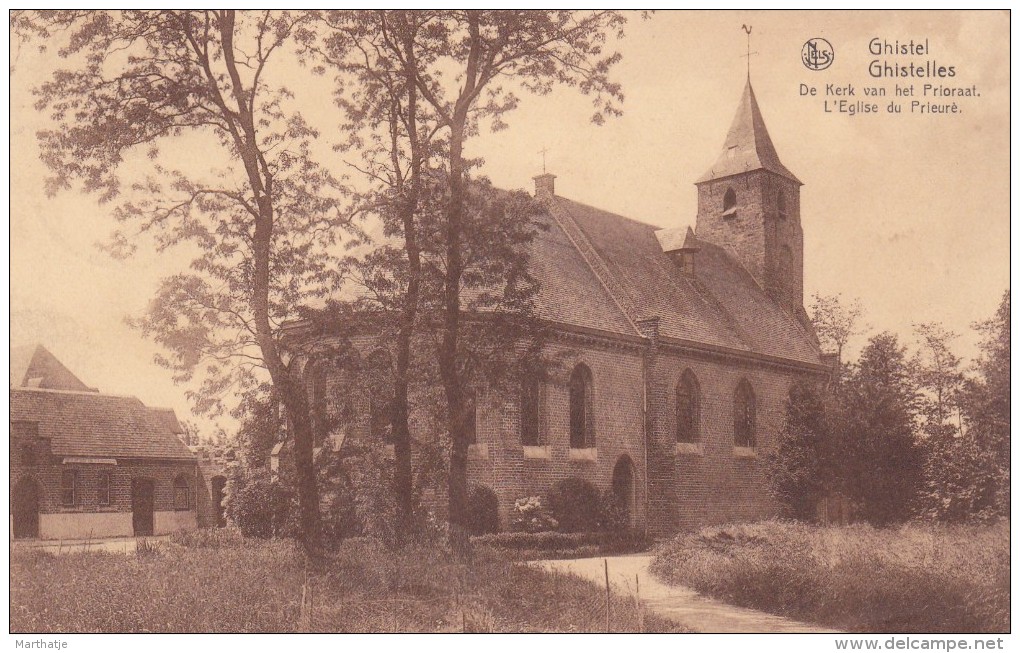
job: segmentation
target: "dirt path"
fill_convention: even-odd
[[[540,561],[531,563],[546,570],[570,573],[603,584],[605,580],[604,560],[608,561],[609,581],[618,592],[633,596],[637,585],[642,603],[650,610],[666,618],[701,632],[714,633],[826,633],[839,632],[807,623],[799,622],[753,610],[734,606],[704,597],[685,587],[666,585],[655,578],[649,571],[650,555]]]
[[[104,551],[103,552],[135,554],[137,547],[138,539],[144,539],[154,544],[169,541],[169,536],[149,536],[141,538],[131,537],[109,538],[101,538],[93,540],[18,540],[12,541],[12,547],[14,551],[31,550],[38,550],[61,555],[75,553]]]

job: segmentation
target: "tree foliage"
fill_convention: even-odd
[[[838,361],[842,366],[844,349],[853,337],[861,334],[865,328],[859,323],[864,312],[859,298],[848,302],[839,294],[831,295],[821,295],[817,293],[813,296],[811,311],[812,323],[823,350],[837,354]]]
[[[113,205],[112,213],[123,225],[109,244],[114,254],[130,254],[147,235],[158,253],[183,255],[188,269],[164,279],[139,327],[169,352],[158,361],[175,372],[177,381],[191,381],[197,372],[203,383],[192,395],[199,409],[216,412],[224,396],[271,380],[294,425],[304,541],[313,549],[319,537],[309,417],[301,381],[280,350],[280,324],[297,316],[297,307],[311,297],[324,296],[337,289],[343,274],[330,251],[348,223],[340,181],[315,157],[318,132],[303,119],[279,65],[312,17],[308,12],[208,10],[59,11],[19,13],[13,26],[23,34],[48,42],[56,36],[64,66],[37,87],[37,107],[49,112],[55,126],[38,134],[43,159],[53,173],[46,183],[50,193],[77,185]]]
[[[396,248],[379,251],[373,263],[384,273],[365,276],[383,282],[375,287],[390,291],[384,298],[401,315],[397,347],[397,427],[404,429],[407,351],[420,307],[437,309],[423,317],[438,334],[436,365],[445,394],[447,430],[450,449],[448,488],[451,544],[462,553],[467,548],[467,420],[475,368],[488,367],[490,359],[464,343],[479,343],[496,329],[480,329],[478,320],[463,321],[462,314],[480,310],[485,303],[498,307],[491,310],[504,319],[516,312],[500,309],[529,294],[525,265],[504,262],[522,260],[513,233],[527,233],[529,211],[508,211],[508,203],[523,203],[525,198],[491,193],[469,174],[481,161],[465,156],[465,143],[483,128],[505,129],[505,116],[517,106],[519,91],[546,94],[556,85],[574,87],[594,99],[596,123],[618,113],[622,92],[608,74],[621,55],[604,50],[609,36],[622,36],[625,15],[613,11],[417,10],[412,11],[328,12],[324,20],[333,32],[323,45],[312,45],[341,76],[353,76],[357,86],[340,87],[338,102],[352,123],[351,142],[366,152],[361,171],[376,184],[369,204],[378,207],[390,234],[403,242]],[[501,327],[503,339],[489,338],[488,353],[507,351],[506,343],[521,340],[510,318],[488,322]],[[397,462],[407,467],[408,452],[402,451]],[[498,248],[510,248],[509,257],[500,257]],[[406,484],[406,470],[397,475]],[[396,444],[404,447],[403,433]]]

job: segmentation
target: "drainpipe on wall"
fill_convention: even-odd
[[[649,385],[651,377],[649,366],[656,361],[660,318],[656,316],[651,316],[636,321],[636,325],[641,333],[648,341],[648,347],[643,358],[642,373],[643,378],[642,389],[643,397],[642,404],[644,439],[643,455],[644,479],[644,497],[645,513],[643,533],[646,540],[648,536],[648,526],[650,518],[649,467],[648,451],[651,440],[653,422],[649,408]]]

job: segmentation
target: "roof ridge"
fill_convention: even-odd
[[[563,210],[564,216],[559,216],[554,210],[549,212],[599,281],[607,293],[619,309],[635,333],[641,333],[636,324],[636,314],[631,299],[622,286],[612,275],[608,267],[575,220],[566,206],[557,206]]]
[[[9,388],[10,391],[29,392],[36,392],[56,394],[83,395],[83,396],[113,398],[118,399],[130,399],[138,402],[142,405],[148,408],[138,397],[131,395],[123,395],[106,393],[94,391],[54,389],[48,388],[39,388],[23,386]]]

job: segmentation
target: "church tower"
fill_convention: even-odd
[[[712,168],[695,183],[698,189],[697,238],[717,245],[729,251],[770,295],[798,316],[803,313],[803,234],[800,219],[799,193],[802,182],[782,164],[768,133],[749,78],[721,152]]]

